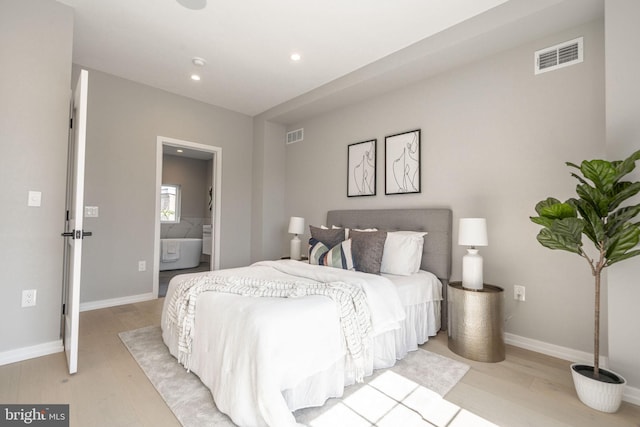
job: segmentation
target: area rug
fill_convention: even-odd
[[[186,371],[169,352],[162,340],[160,326],[151,326],[118,334],[122,341],[151,382],[184,427],[201,427],[208,426],[223,427],[235,425],[228,417],[217,410],[209,391],[201,382],[197,376]],[[392,389],[409,388],[405,395],[397,398],[392,396],[404,411],[411,407],[411,400],[418,402],[421,398],[420,408],[412,410],[417,413],[435,401],[440,408],[449,409],[441,403],[448,403],[441,398],[462,378],[469,369],[468,365],[422,349],[409,353],[405,359],[398,361],[394,367],[377,371],[362,384],[355,384],[346,388],[344,396],[339,399],[330,399],[323,407],[305,409],[294,412],[297,422],[307,424],[331,410],[335,413],[347,399],[357,401],[357,393],[371,393],[363,388],[370,388],[375,394],[380,387],[391,380],[397,381]],[[451,418],[455,417],[461,410],[450,403],[451,409]],[[386,397],[395,393],[382,390]],[[378,410],[383,407],[382,403],[376,406]]]

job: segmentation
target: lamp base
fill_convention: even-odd
[[[290,246],[290,259],[295,260],[300,260],[301,258],[301,253],[300,255],[301,247],[301,242],[297,235],[296,234],[292,240],[291,239]]]
[[[467,289],[478,290],[483,290],[483,258],[478,253],[478,249],[470,248],[466,250],[468,253],[463,258],[462,286]]]

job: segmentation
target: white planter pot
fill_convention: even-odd
[[[571,364],[571,371],[575,387],[579,398],[585,405],[602,412],[612,413],[617,411],[621,405],[623,391],[627,381],[621,376],[610,371],[606,370],[600,369],[600,373],[601,377],[606,376],[612,379],[618,379],[619,381],[615,383],[595,380],[588,376],[581,374],[577,368],[581,367],[594,368],[581,364]]]

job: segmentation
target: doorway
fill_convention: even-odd
[[[220,233],[221,193],[221,173],[222,155],[221,148],[167,137],[157,136],[156,163],[156,203],[155,226],[154,257],[153,265],[154,271],[153,294],[158,295],[160,288],[160,271],[162,250],[161,245],[161,217],[163,213],[161,192],[163,188],[163,171],[164,155],[168,154],[182,157],[186,160],[201,160],[206,162],[210,161],[211,167],[210,179],[205,184],[208,189],[208,199],[207,203],[208,213],[203,219],[199,232],[202,236],[202,228],[206,229],[206,238],[202,240],[203,248],[202,253],[209,255],[210,260],[208,269],[215,270],[220,269]],[[174,270],[178,275],[185,270]],[[180,219],[175,222],[180,227]],[[210,227],[202,227],[202,223]]]

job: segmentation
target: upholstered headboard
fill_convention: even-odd
[[[354,228],[368,228],[375,227],[381,230],[390,231],[402,230],[421,231],[426,231],[421,267],[422,270],[430,271],[440,279],[443,285],[443,296],[444,300],[441,306],[442,314],[442,329],[446,329],[447,321],[447,286],[451,276],[452,213],[451,209],[441,208],[414,208],[410,209],[384,209],[362,210],[332,210],[327,213],[327,226],[336,226]]]

